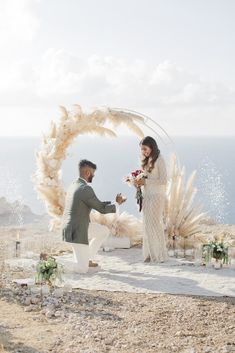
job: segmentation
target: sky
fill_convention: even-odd
[[[60,118],[59,104],[70,109],[73,104],[80,104],[85,110],[103,106],[127,108],[148,115],[164,128],[171,135],[235,135],[235,0],[98,0],[0,0],[0,120],[1,124],[0,136],[39,136],[48,129],[51,120],[55,121]]]

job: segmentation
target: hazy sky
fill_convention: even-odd
[[[74,102],[88,108],[104,105],[133,109],[149,115],[157,121],[171,135],[202,135],[235,134],[235,0],[98,0],[0,0],[0,118],[1,124],[0,135],[39,135],[46,130],[51,119],[56,120],[59,116],[58,104],[70,107]]]

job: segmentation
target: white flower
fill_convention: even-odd
[[[137,180],[137,181],[142,179],[142,178],[146,177],[146,174],[144,173],[139,174],[135,179]]]

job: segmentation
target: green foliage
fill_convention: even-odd
[[[55,258],[50,256],[40,260],[36,267],[37,274],[36,275],[36,283],[46,283],[50,285],[54,284],[56,279],[57,279],[61,280],[61,276],[63,271],[63,269],[62,265],[57,263]]]
[[[212,240],[214,241],[210,241],[207,245],[206,243],[204,246],[205,251],[207,249],[211,252],[211,256],[217,260],[223,260],[224,263],[228,261],[228,248],[229,246],[222,241],[218,241]]]

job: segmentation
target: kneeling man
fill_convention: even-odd
[[[96,267],[97,265],[93,260],[100,247],[109,234],[108,228],[97,224],[96,227],[89,226],[90,220],[90,213],[92,209],[94,209],[103,214],[112,213],[116,213],[116,207],[127,200],[120,193],[116,197],[116,202],[112,203],[108,201],[103,202],[98,199],[92,187],[88,184],[93,182],[92,181],[95,175],[96,165],[88,160],[81,160],[79,163],[79,178],[69,186],[66,196],[65,207],[63,216],[62,229],[63,240],[72,244],[75,261],[77,264],[76,272],[82,273],[86,273],[90,267]],[[89,238],[92,238],[89,244],[88,239],[88,231],[89,233]]]

